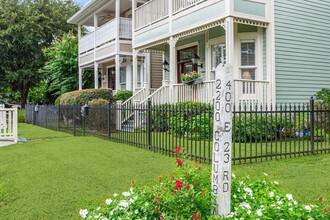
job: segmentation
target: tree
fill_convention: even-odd
[[[71,0],[0,0],[0,76],[2,80],[0,87],[11,87],[14,92],[17,91],[20,93],[20,104],[24,107],[27,100],[29,89],[40,82],[43,76],[38,70],[44,66],[45,58],[42,50],[53,44],[55,38],[70,31],[74,32],[76,28],[72,25],[66,23],[66,20],[76,12],[80,8]]]
[[[78,88],[78,41],[77,36],[70,32],[70,33],[64,35],[60,38],[56,38],[52,46],[43,50],[45,56],[47,61],[41,71],[46,76],[46,82],[48,83],[48,87],[47,92],[48,102],[53,103],[57,97],[64,93],[79,89]],[[89,88],[93,86],[93,71],[85,71],[83,75],[83,87]]]

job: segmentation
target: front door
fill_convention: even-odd
[[[113,67],[114,68],[109,68],[107,69],[108,75],[108,88],[111,88],[113,91],[116,90],[116,79],[115,72],[115,68]]]
[[[181,50],[178,50],[177,54],[178,60],[178,65],[177,82],[180,83],[181,83],[181,79],[180,75],[182,74],[186,74],[193,71],[197,71],[197,66],[192,63],[192,58],[194,54],[197,54],[197,46],[193,46],[193,47],[186,48]]]

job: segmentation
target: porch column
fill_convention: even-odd
[[[150,53],[145,53],[144,60],[144,67],[145,65],[144,71],[144,75],[145,73],[144,77],[143,77],[142,76],[143,73],[141,71],[141,81],[142,79],[143,78],[144,85],[144,87],[148,90],[150,90],[151,80],[151,67],[150,63],[151,55]]]
[[[82,90],[82,72],[83,70],[80,66],[79,69],[79,76],[78,74],[79,80],[79,90]]]
[[[175,39],[172,37],[171,36],[169,42],[168,40],[169,46],[169,60],[170,80],[170,90],[169,99],[173,101],[171,102],[175,102],[174,97],[174,89],[173,85],[177,83],[177,76],[176,59],[176,44],[178,40],[179,39]]]
[[[232,65],[233,65],[234,59],[234,26],[233,17],[227,17],[225,21],[226,40],[226,63]]]
[[[116,84],[116,91],[122,90],[120,88],[120,56],[121,55],[117,54],[115,56],[115,76],[116,80],[115,78]]]
[[[98,63],[96,62],[94,62],[94,88],[97,89],[99,88],[98,77],[99,79],[98,72]]]
[[[132,62],[130,58],[126,58],[126,64],[127,62],[126,69],[126,90],[132,90],[132,74],[133,76],[132,71]]]
[[[132,60],[133,58],[132,62],[133,60],[132,64],[133,68],[132,81],[132,88],[134,94],[135,89],[136,91],[137,85],[137,65],[138,61],[137,60],[138,50],[134,49],[133,50],[133,55]]]

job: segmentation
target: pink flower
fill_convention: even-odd
[[[199,184],[196,182],[193,183],[195,187],[196,186]]]
[[[161,214],[160,216],[160,220],[163,220],[163,216]]]
[[[321,197],[318,198],[319,201],[323,201],[323,198]]]
[[[158,207],[154,207],[156,208],[154,209],[156,212],[160,210],[159,209]]]
[[[179,146],[177,147],[176,147],[174,151],[175,151],[176,154],[179,154],[181,150],[181,147]]]
[[[186,189],[190,189],[190,187],[187,183],[186,188]]]
[[[174,178],[174,176],[172,176],[171,179],[172,181]]]
[[[154,200],[157,202],[160,202],[160,197],[158,197]]]
[[[326,211],[329,209],[326,207],[324,207],[323,210]]]
[[[178,166],[182,166],[183,163],[182,160],[181,160],[178,158],[176,159],[177,163]]]
[[[198,218],[198,214],[197,213],[193,213],[192,216],[192,218],[197,219]]]

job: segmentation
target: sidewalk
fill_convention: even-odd
[[[9,146],[7,145],[15,144],[15,142],[11,141],[0,141],[0,147]]]

